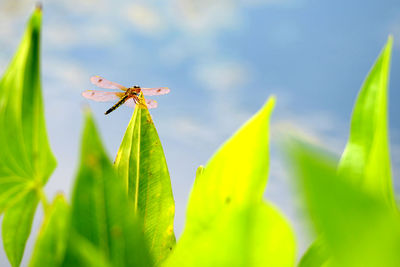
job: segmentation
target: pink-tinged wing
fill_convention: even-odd
[[[83,92],[82,91],[82,96],[88,99],[89,99],[100,102],[106,102],[119,100],[124,94],[125,93],[119,92],[108,92],[91,90],[87,90]]]
[[[156,108],[158,105],[158,103],[154,100],[149,99],[145,99],[146,104],[148,109]],[[125,105],[129,107],[130,107],[134,108],[136,104],[135,103],[133,99],[134,98],[130,98],[123,104]]]
[[[157,108],[158,104],[157,101],[150,99],[145,99],[146,103],[148,109]]]
[[[134,100],[132,99],[134,98],[130,98],[126,101],[125,101],[124,105],[125,105],[129,107],[134,108],[135,106],[136,105]]]
[[[126,87],[117,83],[109,81],[102,77],[98,76],[92,76],[90,79],[91,82],[95,85],[101,88],[110,89],[118,89],[126,91],[127,89]]]
[[[158,88],[141,88],[143,95],[149,96],[160,95],[168,94],[170,91],[171,90],[167,87],[160,87]]]

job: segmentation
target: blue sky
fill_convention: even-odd
[[[176,204],[175,228],[178,236],[182,231],[187,200],[197,166],[205,163],[225,140],[245,121],[260,108],[270,95],[277,95],[277,106],[273,114],[271,129],[271,172],[265,196],[278,206],[294,225],[299,241],[299,250],[303,251],[310,239],[304,229],[304,215],[279,151],[279,136],[288,132],[295,132],[338,153],[343,150],[347,137],[352,107],[359,88],[390,33],[394,35],[395,41],[393,52],[390,86],[390,130],[394,179],[400,190],[400,119],[399,115],[400,59],[400,2],[396,0],[373,1],[259,0],[178,0],[160,1],[62,0],[57,1],[43,1],[44,8],[42,50],[42,71],[47,123],[51,143],[58,160],[58,167],[46,188],[50,196],[61,190],[69,196],[76,171],[82,121],[82,106],[89,103],[94,113],[110,157],[114,158],[132,112],[129,108],[123,107],[107,116],[102,115],[112,104],[86,102],[80,95],[81,91],[94,88],[89,81],[90,75],[99,75],[128,86],[136,84],[146,87],[167,86],[172,89],[169,95],[157,97],[159,107],[151,112],[163,145],[170,172]],[[4,72],[21,38],[25,23],[36,1],[26,0],[0,0],[0,70]],[[0,265],[8,266],[1,248]],[[35,220],[35,228],[40,224],[40,213]],[[34,242],[30,238],[28,247]]]

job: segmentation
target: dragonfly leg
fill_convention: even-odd
[[[138,96],[137,95],[133,95],[133,99],[135,103],[136,104],[140,102]]]

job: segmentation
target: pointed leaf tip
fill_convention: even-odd
[[[187,218],[184,232],[173,253],[167,260],[167,266],[293,266],[295,255],[295,243],[293,231],[287,221],[270,205],[262,202],[263,195],[268,176],[269,162],[269,124],[270,116],[275,104],[276,99],[273,95],[257,113],[244,124],[213,156],[204,169],[201,165],[196,172],[196,179],[191,192],[187,212]]]
[[[167,165],[162,146],[155,127],[147,108],[141,108],[137,105],[131,119],[124,136],[116,157],[115,164],[119,177],[123,181],[131,203],[134,210],[140,214],[145,222],[144,227],[144,232],[147,239],[151,243],[150,249],[157,264],[161,263],[169,254],[175,243],[175,238],[173,230],[174,208],[174,202],[173,198],[170,178]]]
[[[42,96],[40,68],[40,46],[41,12],[34,10],[26,26],[24,36],[12,61],[0,82],[0,138],[0,211],[5,213],[3,221],[3,228],[2,232],[5,251],[12,265],[17,267],[20,263],[31,228],[38,201],[37,187],[43,187],[55,168],[56,160],[51,150],[46,131],[43,100]]]
[[[37,13],[41,13],[43,9],[43,6],[41,2],[37,2],[35,8],[35,12]]]

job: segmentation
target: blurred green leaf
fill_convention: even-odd
[[[173,253],[167,261],[166,266],[293,266],[295,259],[295,244],[293,232],[284,218],[273,208],[262,201],[263,194],[267,180],[269,164],[269,119],[276,99],[271,98],[264,107],[231,138],[221,148],[213,157],[205,168],[201,167],[197,170],[196,178],[189,201],[185,229]]]
[[[118,174],[123,180],[126,186],[130,200],[135,211],[142,216],[144,223],[144,232],[150,246],[150,249],[157,264],[163,261],[169,254],[175,244],[175,238],[173,230],[174,208],[174,202],[173,198],[170,178],[163,150],[155,127],[148,109],[137,105],[127,129],[116,158],[115,164]]]
[[[327,247],[332,255],[328,266],[361,266],[366,267],[371,266],[400,266],[400,221],[398,213],[393,211],[382,198],[368,192],[351,182],[352,178],[343,173],[338,176],[336,168],[336,161],[325,155],[325,154],[300,143],[294,143],[290,148],[290,155],[304,191],[303,193],[312,220],[318,233],[323,233]]]
[[[339,172],[343,173],[357,185],[387,202],[387,204],[397,210],[392,183],[388,133],[388,119],[387,110],[388,86],[390,63],[391,52],[393,40],[390,36],[386,45],[370,71],[359,93],[359,95],[354,107],[350,130],[350,134],[349,139],[339,164]],[[304,255],[306,262],[318,261],[322,260],[322,254],[318,254],[318,250],[310,248],[306,255]],[[326,254],[326,261],[329,257],[328,252]],[[317,245],[311,245],[316,249]]]
[[[342,156],[339,168],[341,172],[346,172],[349,178],[355,180],[356,184],[384,199],[390,206],[395,207],[395,199],[392,184],[388,132],[388,84],[391,52],[393,40],[390,36],[389,40],[368,75],[361,89],[356,103],[353,112],[348,143]]]
[[[108,259],[101,249],[95,246],[89,241],[85,238],[80,236],[73,231],[72,231],[70,235],[66,255],[63,262],[62,267],[76,267],[80,266],[87,267],[111,267],[113,266]]]
[[[5,212],[2,230],[4,247],[12,266],[19,266],[22,257],[25,244],[30,232],[32,221],[42,189],[57,164],[50,148],[46,132],[40,82],[40,70],[39,65],[40,51],[40,37],[41,9],[36,9],[29,22],[23,39],[15,56],[0,82],[0,205],[0,213]]]
[[[312,243],[312,244],[304,254],[301,259],[298,265],[298,267],[311,267],[330,266],[328,265],[327,265],[329,261],[329,252],[328,252],[326,247],[325,242],[320,236],[317,240]]]
[[[3,219],[2,230],[3,242],[5,251],[12,266],[19,266],[24,252],[25,245],[30,233],[31,227],[35,212],[39,199],[35,191],[31,191],[26,194],[20,199],[10,208],[6,212]]]
[[[269,204],[261,202],[248,205],[249,206],[222,211],[221,217],[214,221],[213,225],[193,236],[191,238],[183,237],[179,241],[174,252],[167,261],[167,266],[246,266],[294,266],[296,252],[294,234],[290,226],[282,215],[273,207]]]
[[[93,255],[92,263],[98,261],[97,254],[101,253],[106,260],[113,266],[152,266],[151,261],[142,232],[142,226],[135,218],[134,213],[129,204],[123,181],[117,177],[113,167],[105,152],[90,112],[86,117],[85,127],[82,140],[81,157],[81,165],[78,174],[72,199],[71,226],[74,238],[67,250],[65,266],[72,262],[88,262],[87,254],[77,253],[76,246],[92,247],[93,251],[100,251]],[[79,238],[90,245],[80,244]],[[84,258],[75,258],[85,256]]]
[[[38,266],[60,266],[64,258],[66,247],[69,228],[68,229],[69,215],[69,207],[64,196],[60,194],[56,196],[53,202],[49,207],[45,215],[34,249],[30,264],[31,267]]]

